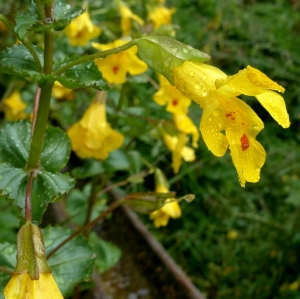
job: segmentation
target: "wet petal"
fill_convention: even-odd
[[[285,103],[283,97],[275,92],[271,91],[268,91],[256,96],[257,99],[262,105],[279,124],[284,128],[288,128],[290,125],[289,116],[287,112]]]

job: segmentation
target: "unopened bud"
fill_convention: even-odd
[[[136,192],[131,194],[130,194],[125,197],[125,201],[124,203],[126,204],[132,209],[137,212],[147,214],[151,213],[161,208],[165,204],[167,199],[172,198],[177,194],[174,192],[163,193],[149,192]]]

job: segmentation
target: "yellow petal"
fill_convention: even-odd
[[[240,183],[244,188],[246,181],[255,183],[255,182],[259,181],[260,175],[260,171],[265,161],[266,154],[264,149],[260,143],[248,135],[244,134],[239,136],[234,132],[229,131],[225,133],[230,145],[230,150],[232,158],[234,165],[237,170],[240,182]]]
[[[148,15],[149,21],[150,19],[153,23],[153,27],[156,29],[163,25],[167,25],[172,23],[171,22],[172,14],[177,10],[173,9],[175,8],[169,9],[163,6],[156,6],[153,11],[151,11]]]
[[[132,75],[137,75],[143,73],[148,69],[148,65],[145,62],[138,58],[136,54],[131,54],[129,50],[128,54],[127,52],[128,58],[126,65],[127,68],[129,73]]]
[[[152,212],[150,215],[150,219],[153,220],[154,220],[154,224],[157,228],[162,226],[166,226],[167,225],[170,218],[170,216],[162,211],[163,210],[157,210],[159,211]]]
[[[192,134],[193,138],[193,147],[196,148],[198,147],[199,134],[199,130],[188,116],[183,114],[179,115],[178,114],[174,114],[173,117],[174,122],[177,128],[182,132],[186,134]]]
[[[264,92],[269,89],[279,91],[284,93],[284,88],[273,81],[264,74],[257,69],[250,66],[240,71],[235,75],[231,76],[224,80],[220,80],[215,83],[220,91],[221,92],[226,92],[233,96],[237,96],[243,94],[251,96],[255,96],[260,94]]]
[[[5,115],[5,119],[10,121],[14,121],[22,119],[25,119],[29,116],[23,111],[26,109],[26,105],[23,101],[19,92],[15,91],[7,98],[4,101],[2,109],[3,110]]]
[[[279,124],[284,128],[288,128],[290,125],[289,116],[287,112],[285,103],[283,97],[275,92],[271,91],[267,91],[256,96],[257,99],[262,105]]]
[[[198,64],[187,61],[181,65],[173,69],[174,80],[174,84],[180,92],[197,103],[202,107],[204,105],[203,101],[203,97],[207,96],[210,90],[216,90],[215,83],[216,79],[226,78],[227,77],[223,72],[216,68],[212,66],[204,64]]]
[[[5,299],[36,299],[40,298],[47,299],[63,299],[59,289],[51,273],[44,274],[40,274],[39,280],[31,280],[30,276],[27,272],[23,274],[17,275],[12,276],[12,277],[5,289],[4,292]]]

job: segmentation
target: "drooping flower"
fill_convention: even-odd
[[[74,94],[72,89],[69,89],[65,87],[57,81],[55,81],[52,91],[52,95],[58,100],[64,100],[62,99],[70,100],[74,99]]]
[[[158,76],[159,80],[160,88],[153,96],[154,101],[158,104],[162,106],[167,104],[166,110],[171,113],[176,114],[186,114],[187,110],[191,103],[191,100],[182,94],[175,86],[171,85],[167,79],[163,76],[159,74]]]
[[[64,299],[52,275],[46,259],[44,242],[41,231],[38,226],[35,225],[28,221],[25,225],[23,225],[18,233],[17,244],[17,264],[10,280],[5,288],[4,293],[5,299],[36,299],[40,298],[47,299]]]
[[[110,55],[104,59],[98,58],[94,60],[99,69],[102,73],[104,78],[110,83],[122,84],[126,82],[127,72],[132,75],[137,75],[145,72],[148,68],[147,64],[141,60],[137,56],[137,47],[135,46],[127,50],[119,53]],[[118,39],[111,43],[105,44],[92,43],[92,46],[97,49],[104,51],[117,47],[121,46],[127,43],[128,41]]]
[[[175,198],[169,198],[171,199],[167,199],[163,207],[162,207],[158,210],[151,213],[150,216],[150,220],[154,220],[154,224],[156,227],[165,226],[167,225],[170,218],[171,218],[175,219],[180,217],[182,213],[179,205]],[[155,171],[155,181],[156,187],[155,192],[162,193],[166,193],[170,192],[169,190],[169,186],[166,178],[164,174],[161,170],[157,168]]]
[[[101,29],[93,24],[87,11],[86,11],[70,23],[70,24],[64,31],[67,36],[68,36],[70,44],[73,46],[86,46],[90,40],[98,37],[101,33]]]
[[[81,120],[73,125],[67,132],[71,140],[73,151],[81,158],[93,158],[101,160],[108,158],[110,152],[116,150],[123,144],[124,136],[120,133],[112,129],[110,125],[106,120],[105,101],[102,99],[106,96],[104,92],[98,92],[95,99],[90,106],[85,112]]]
[[[174,85],[183,93],[190,98],[196,101],[203,109],[203,113],[200,124],[200,130],[204,140],[209,149],[217,156],[223,156],[229,146],[233,162],[237,170],[241,185],[245,186],[246,181],[251,182],[258,182],[260,175],[260,170],[264,163],[266,154],[261,144],[255,140],[256,135],[264,128],[263,123],[257,115],[247,104],[236,97],[242,93],[248,95],[254,95],[277,121],[280,124],[284,127],[288,127],[290,123],[283,98],[271,90],[284,91],[284,89],[258,70],[249,66],[234,76],[228,77],[222,72],[216,68],[204,64],[200,65],[190,62],[185,62],[180,66],[173,69],[174,79]]]
[[[149,20],[151,20],[153,24],[154,29],[156,29],[163,25],[167,25],[171,24],[172,18],[172,14],[174,14],[176,10],[176,9],[173,8],[169,9],[161,5],[160,6],[156,6],[148,15]]]
[[[135,14],[123,3],[122,2],[119,6],[119,10],[121,15],[121,27],[123,35],[123,36],[127,36],[130,34],[132,26],[132,20],[136,21],[139,25],[143,25],[144,23],[144,22],[140,17]]]
[[[26,105],[23,101],[21,97],[21,95],[18,91],[14,91],[9,97],[4,100],[2,110],[3,110],[5,115],[5,119],[10,121],[14,121],[22,119],[25,119],[29,117],[28,114],[25,113]]]
[[[174,172],[174,173],[178,173],[180,167],[182,163],[182,159],[184,159],[184,161],[191,162],[195,160],[195,152],[192,148],[185,146],[188,140],[187,136],[183,133],[179,133],[178,136],[172,136],[166,133],[163,133],[162,136],[163,136],[163,140],[165,144],[172,153],[172,165]]]

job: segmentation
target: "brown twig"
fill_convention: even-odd
[[[116,208],[123,203],[123,197],[112,203],[107,210],[106,210],[96,218],[92,221],[87,224],[75,232],[63,241],[58,245],[47,255],[47,259],[48,259],[62,247],[67,243],[72,240],[72,239],[85,231],[90,228],[91,228],[97,224],[97,222],[98,222],[105,217]]]
[[[0,271],[11,275],[11,274],[14,272],[1,266],[0,267]]]
[[[147,241],[149,245],[169,270],[171,271],[175,278],[186,290],[188,292],[189,298],[194,299],[206,299],[201,292],[197,289],[188,276],[184,273],[170,256],[164,248],[149,231],[145,226],[139,219],[137,215],[124,204],[122,207],[132,224],[135,228],[143,237]],[[118,196],[115,194],[114,192],[114,196]]]

